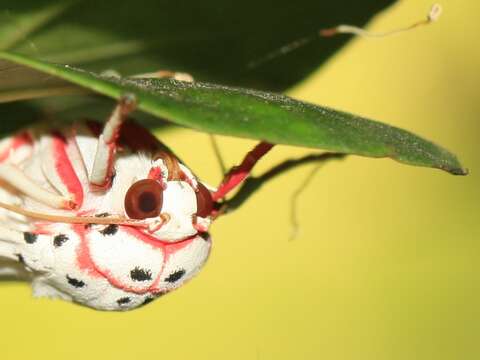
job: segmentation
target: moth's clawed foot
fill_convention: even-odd
[[[119,105],[120,113],[121,111],[122,115],[126,116],[130,113],[135,110],[138,103],[137,97],[134,94],[130,93],[126,93],[120,97],[118,105]]]

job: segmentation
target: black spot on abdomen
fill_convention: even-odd
[[[106,236],[107,235],[113,235],[117,233],[118,229],[118,225],[114,224],[110,224],[107,226],[99,232]]]
[[[186,271],[185,269],[180,269],[170,274],[165,280],[167,282],[173,283],[177,281],[183,277],[185,275]]]
[[[135,267],[134,269],[130,271],[130,277],[135,281],[144,281],[151,280],[152,278],[152,272],[149,270],[148,269],[146,270],[139,267]]]
[[[35,243],[38,237],[38,235],[30,232],[24,232],[23,235],[24,235],[24,239],[26,243],[31,244]]]
[[[85,286],[85,283],[82,281],[75,278],[72,278],[68,275],[66,275],[67,280],[69,284],[77,288],[80,288]]]
[[[117,300],[117,304],[120,305],[122,305],[127,304],[131,302],[131,299],[128,297],[122,297]]]
[[[53,244],[55,247],[59,247],[63,245],[65,242],[69,240],[68,236],[64,234],[59,234],[54,237]]]

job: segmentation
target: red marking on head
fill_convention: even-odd
[[[65,204],[69,210],[81,207],[83,200],[83,188],[67,154],[66,150],[67,142],[63,135],[55,131],[52,135],[53,157],[55,168],[61,180],[66,187],[68,192],[73,196],[72,203]]]
[[[192,240],[197,236],[196,234],[186,238],[174,243],[168,242],[164,240],[160,240],[153,236],[149,235],[142,231],[137,228],[129,226],[121,226],[120,229],[139,240],[152,246],[152,247],[165,249],[166,253],[170,250],[166,249],[170,246],[176,245],[179,248],[186,246]]]
[[[170,256],[175,253],[184,248],[193,242],[197,235],[195,235],[183,240],[178,242],[165,244],[164,250],[165,254],[165,261],[167,261]]]
[[[161,168],[157,166],[150,168],[150,170],[148,176],[149,180],[150,179],[158,180],[163,186],[163,179],[162,175],[163,175]]]

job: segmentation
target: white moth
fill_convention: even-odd
[[[179,287],[194,276],[206,262],[211,248],[211,240],[207,232],[212,220],[219,214],[220,201],[232,189],[244,180],[257,160],[273,146],[262,142],[245,158],[244,162],[229,173],[217,190],[211,191],[157,139],[147,130],[126,118],[135,105],[135,98],[126,96],[121,99],[105,126],[95,122],[83,122],[67,128],[55,129],[28,129],[0,142],[0,275],[16,276],[31,281],[34,295],[38,297],[60,298],[102,310],[129,310],[140,306]]]

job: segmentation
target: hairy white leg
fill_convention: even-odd
[[[130,112],[134,110],[136,103],[135,97],[131,95],[126,95],[121,98],[104,127],[102,133],[99,137],[95,156],[92,169],[89,180],[94,189],[96,188],[102,190],[108,188],[111,184],[111,178],[113,174],[114,160],[116,149],[116,141],[119,135],[119,131],[122,124],[125,120]]]
[[[74,132],[61,133],[57,131],[42,137],[40,141],[41,145],[40,161],[42,172],[45,177],[53,188],[66,199],[70,200],[70,209],[82,207],[84,195],[89,188],[84,188],[88,183],[85,167],[77,146],[74,140]]]
[[[43,188],[33,180],[28,177],[23,171],[13,164],[5,163],[0,164],[0,180],[4,181],[20,192],[44,204],[54,208],[65,209],[69,209],[72,207],[71,200],[68,198],[51,192]]]

